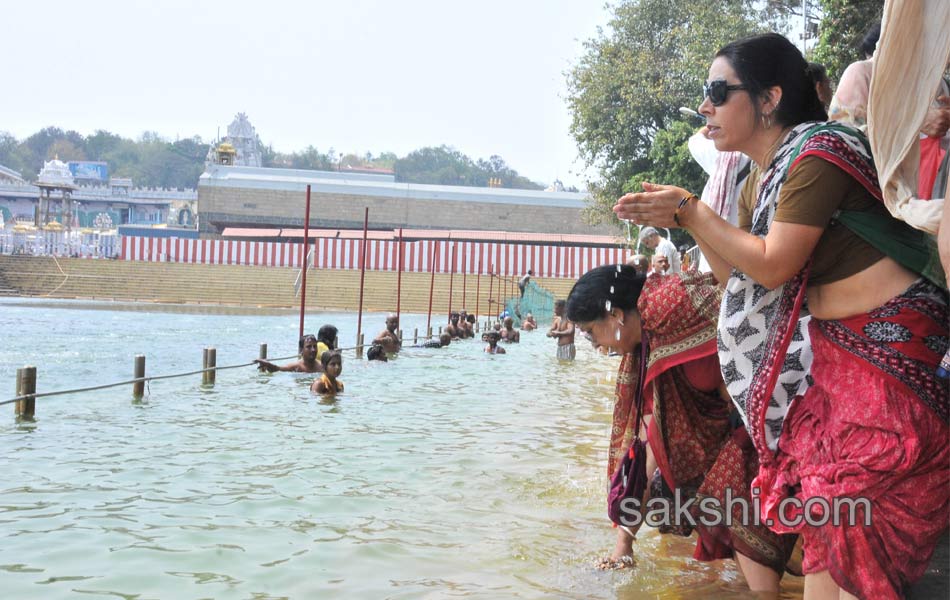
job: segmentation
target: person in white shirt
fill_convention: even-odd
[[[668,240],[660,236],[655,227],[644,227],[639,234],[639,241],[646,247],[654,251],[654,254],[662,254],[668,259],[669,265],[668,273],[679,273],[681,270],[679,253],[675,245]]]

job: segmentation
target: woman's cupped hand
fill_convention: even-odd
[[[680,187],[642,182],[643,192],[629,193],[619,198],[613,209],[618,218],[631,221],[639,225],[645,225],[668,228],[674,228],[679,227],[673,217],[678,205],[683,198],[690,194]]]

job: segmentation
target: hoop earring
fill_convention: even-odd
[[[771,129],[773,124],[772,119],[771,113],[762,115],[762,124],[765,129]]]

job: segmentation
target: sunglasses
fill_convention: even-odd
[[[729,85],[724,79],[718,79],[711,82],[703,84],[703,98],[708,97],[712,105],[717,107],[722,105],[726,102],[729,91],[743,90],[747,89],[745,85],[738,84],[734,85]]]

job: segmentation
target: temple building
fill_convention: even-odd
[[[255,128],[250,123],[245,113],[238,113],[227,129],[227,136],[217,144],[211,144],[205,164],[223,164],[233,166],[262,167],[262,156],[258,146],[258,140]]]

